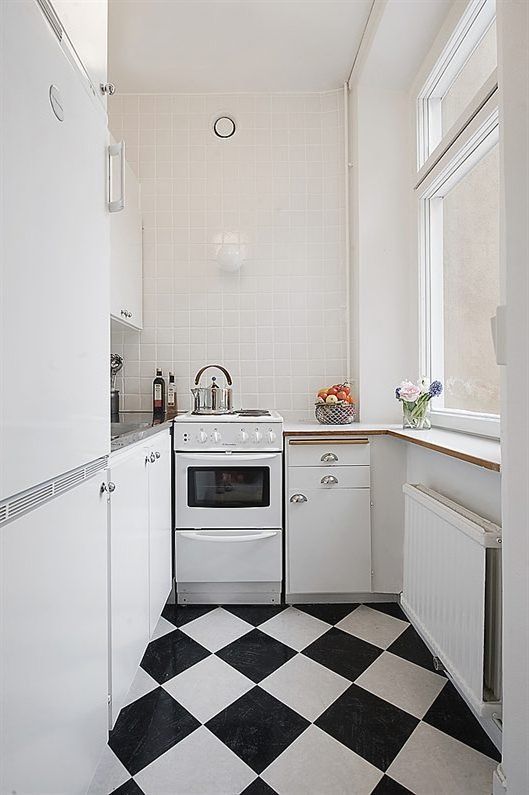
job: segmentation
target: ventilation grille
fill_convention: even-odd
[[[37,508],[51,499],[71,489],[89,478],[106,467],[108,458],[104,456],[91,462],[84,466],[67,472],[54,479],[14,496],[0,504],[0,526]]]
[[[62,26],[58,17],[55,11],[48,0],[37,0],[37,2],[55,34],[60,41],[62,40],[63,32]]]

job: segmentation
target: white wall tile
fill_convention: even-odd
[[[343,211],[343,111],[341,91],[309,94],[181,95],[126,95],[109,100],[109,122],[115,137],[126,137],[129,161],[140,173],[144,227],[144,332],[125,331],[112,323],[112,350],[124,355],[125,365],[118,381],[127,410],[149,410],[155,366],[175,370],[180,408],[189,406],[189,387],[197,369],[212,360],[234,370],[235,405],[273,407],[289,418],[312,414],[313,391],[345,376],[345,289]],[[239,273],[219,271],[215,257],[223,238],[244,246],[245,259]],[[239,127],[234,137],[221,142],[213,133],[210,125],[216,114],[231,114]]]

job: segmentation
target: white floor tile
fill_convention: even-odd
[[[277,615],[260,625],[259,629],[296,650],[301,651],[331,628],[329,624],[318,619],[293,607],[290,607]]]
[[[353,795],[368,795],[382,777],[382,772],[312,724],[301,736],[278,757],[260,776],[280,795]]]
[[[422,718],[446,683],[447,679],[388,652],[384,652],[372,663],[370,667],[356,679],[355,683],[385,700],[397,706],[418,718]]]
[[[117,789],[124,783],[130,779],[130,774],[109,747],[105,746],[102,756],[93,779],[88,790],[87,795],[107,795]]]
[[[425,723],[420,723],[387,771],[388,775],[413,792],[434,795],[489,795],[492,791],[492,776],[497,763],[479,752]]]
[[[143,669],[140,666],[137,671],[131,686],[123,704],[125,706],[140,698],[153,690],[160,685]]]
[[[203,616],[192,621],[181,627],[182,631],[211,652],[215,652],[254,629],[254,627],[231,613],[219,607]]]
[[[176,629],[176,627],[164,618],[160,617],[152,636],[151,641],[161,637]]]
[[[385,649],[410,625],[406,622],[365,605],[361,605],[336,625],[337,628],[356,636],[368,642]]]
[[[243,791],[256,777],[256,773],[219,740],[206,727],[200,727],[137,774],[134,779],[146,795],[174,795],[178,793],[185,795],[234,795]]]
[[[351,685],[350,681],[303,655],[298,654],[266,678],[260,682],[260,687],[268,692],[312,722]]]
[[[226,663],[214,655],[206,658],[167,682],[163,685],[164,689],[201,722],[204,723],[253,687],[255,683]]]

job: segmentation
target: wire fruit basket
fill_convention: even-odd
[[[336,403],[315,403],[315,415],[318,422],[322,424],[348,424],[354,422],[356,417],[356,409],[355,405],[344,402]]]

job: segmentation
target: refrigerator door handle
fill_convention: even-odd
[[[108,206],[109,212],[118,212],[123,210],[125,205],[125,142],[122,140],[121,142],[108,145],[108,159],[109,189]],[[120,176],[119,180],[120,188],[120,193],[118,198],[112,200],[113,190],[113,181],[112,176],[113,172],[112,165],[112,159],[119,156],[119,162]]]

